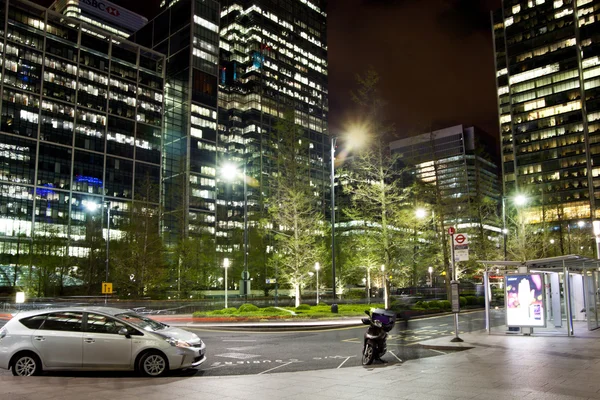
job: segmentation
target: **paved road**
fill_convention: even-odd
[[[179,373],[186,376],[213,376],[246,375],[313,370],[343,368],[361,365],[360,355],[362,346],[362,340],[366,327],[360,326],[323,330],[274,332],[222,331],[217,328],[187,327],[194,331],[206,342],[208,351],[208,360],[200,369]],[[444,315],[398,323],[388,338],[388,353],[384,358],[391,366],[402,361],[438,356],[453,350],[424,348],[417,343],[432,338],[454,335],[453,315]],[[459,334],[484,329],[483,311],[460,314]],[[74,376],[107,377],[130,376],[132,373],[93,373],[53,372],[48,374],[52,376]],[[503,320],[500,315],[496,315],[496,324],[501,324]],[[10,375],[9,371],[0,370],[0,375]]]

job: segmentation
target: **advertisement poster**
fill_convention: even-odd
[[[505,291],[506,313],[506,322],[507,326],[529,327],[546,327],[545,317],[543,281],[542,274],[513,274],[505,276],[506,287]]]

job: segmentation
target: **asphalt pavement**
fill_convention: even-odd
[[[23,378],[0,376],[1,399],[58,399],[73,400],[105,398],[134,399],[184,399],[200,397],[226,399],[357,399],[366,397],[380,399],[600,399],[600,332],[586,330],[584,323],[576,323],[576,337],[540,335],[488,334],[484,331],[461,333],[462,343],[451,342],[453,335],[419,342],[424,346],[441,349],[457,346],[468,350],[394,364],[376,364],[372,366],[296,372],[267,371],[257,375],[207,377],[179,375],[156,379],[132,377],[112,378],[47,376]]]

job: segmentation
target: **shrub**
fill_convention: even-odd
[[[451,304],[449,300],[441,300],[439,301],[440,307],[444,310],[449,310],[451,308]]]
[[[296,307],[296,310],[302,311],[303,310],[310,310],[311,308],[311,306],[307,304],[300,304],[300,305]]]
[[[415,304],[415,306],[416,308],[427,309],[429,308],[429,306],[428,302],[418,301]]]
[[[485,297],[483,296],[481,296],[477,298],[477,304],[480,305],[485,305]]]
[[[224,311],[224,314],[234,314],[238,312],[237,308],[233,307],[228,307],[228,308],[221,310]]]
[[[433,300],[428,302],[428,308],[431,309],[439,309],[440,307],[439,301],[437,300]]]
[[[259,309],[258,307],[254,305],[249,303],[245,303],[239,307],[239,311],[240,313],[245,312],[251,312],[258,311]]]
[[[468,305],[476,305],[477,303],[477,298],[475,296],[471,296],[465,296],[465,298],[467,302]]]
[[[361,299],[365,298],[366,294],[365,289],[350,289],[344,294],[344,298],[349,299]]]
[[[463,307],[467,305],[467,299],[464,297],[460,296],[459,301],[460,307]]]

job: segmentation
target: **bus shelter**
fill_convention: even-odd
[[[562,256],[524,261],[478,261],[485,266],[483,281],[485,300],[485,309],[486,329],[489,334],[521,333],[527,335],[536,334],[573,336],[575,328],[593,330],[600,327],[600,296],[599,292],[600,282],[600,260],[576,255]]]

